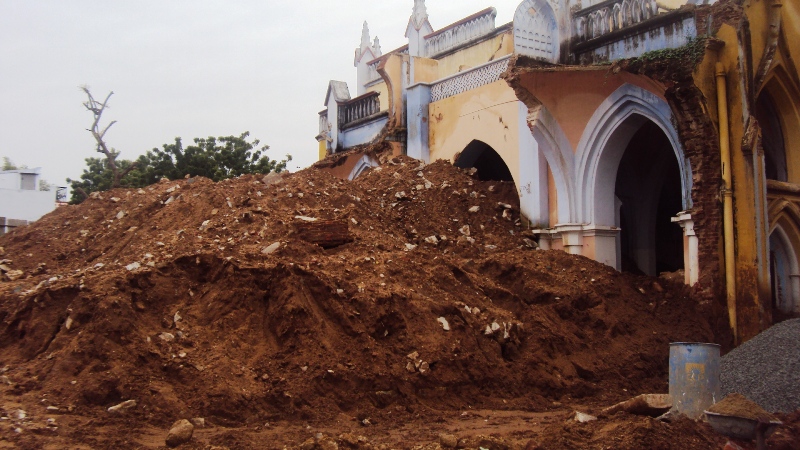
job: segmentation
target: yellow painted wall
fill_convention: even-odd
[[[325,158],[327,154],[327,142],[324,140],[320,140],[322,141],[318,141],[318,160],[321,160]]]
[[[384,80],[377,83],[366,88],[368,92],[379,92],[379,98],[381,112],[389,109],[389,103],[388,88]]]
[[[513,91],[503,79],[495,82],[434,103],[429,105],[430,128],[429,137],[430,157],[432,161],[440,159],[452,160],[473,140],[479,140],[490,146],[504,159],[516,183],[519,178],[519,114],[518,101]]]
[[[436,81],[440,78],[437,60],[420,57],[413,57],[414,75],[413,83],[428,83]]]
[[[403,95],[403,64],[409,56],[400,54],[392,54],[378,64],[378,71],[385,83],[387,91],[388,105],[387,109],[390,111],[389,120],[389,126],[403,126],[404,122],[404,107],[402,95]],[[382,109],[384,104],[381,104]]]
[[[491,39],[484,41],[466,49],[444,57],[438,60],[438,75],[436,79],[440,79],[472,67],[478,66],[512,53],[513,51],[513,38],[510,32],[496,36]]]

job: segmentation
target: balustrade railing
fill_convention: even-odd
[[[510,56],[507,56],[502,58],[443,79],[437,82],[431,86],[431,102],[435,102],[499,80],[501,74],[507,70]]]
[[[489,8],[465,19],[461,22],[427,37],[425,43],[425,54],[429,57],[445,52],[467,42],[490,33],[495,30],[495,18],[497,13],[494,8]]]
[[[379,92],[369,92],[343,103],[338,106],[338,114],[339,128],[342,128],[352,123],[376,114],[380,112]]]
[[[651,18],[658,14],[658,6],[656,0],[609,0],[581,10],[575,13],[573,23],[575,28],[574,33],[581,42],[596,38],[641,22]]]

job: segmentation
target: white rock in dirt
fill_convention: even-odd
[[[264,248],[262,250],[262,254],[268,255],[273,253],[278,250],[280,246],[280,242],[275,242]]]
[[[282,181],[282,176],[279,174],[275,172],[270,172],[270,173],[263,177],[261,182],[265,184],[265,185],[269,185],[278,183],[278,182]]]
[[[135,407],[137,404],[136,400],[131,399],[110,407],[106,410],[113,413],[121,412],[131,408]]]
[[[409,361],[406,366],[406,370],[409,372],[413,373],[417,370],[416,369],[415,365],[411,362]]]
[[[409,243],[405,243],[405,250],[407,251],[411,251],[417,248],[417,245]]]
[[[24,274],[24,272],[20,270],[11,270],[7,272],[6,271],[5,277],[10,281],[14,281],[20,279]]]
[[[468,210],[468,212],[472,213],[476,213],[480,210],[480,206],[476,205],[471,207]]]
[[[161,332],[163,333],[159,334],[159,338],[167,342],[170,342],[174,340],[175,338],[176,337],[172,334],[167,332]]]
[[[65,320],[64,327],[68,330],[70,330],[73,324],[73,319],[70,317],[69,317]]]
[[[119,202],[121,199],[117,197],[111,197],[110,200],[111,201],[115,203]]]
[[[141,266],[139,262],[134,262],[125,266],[128,271],[133,271],[140,268]]]
[[[191,419],[192,424],[196,427],[200,428],[204,428],[205,426],[205,419],[201,417],[197,417]]]
[[[176,323],[181,321],[182,320],[182,316],[178,313],[180,312],[176,312],[173,317],[173,321]]]
[[[584,423],[592,421],[597,420],[597,417],[584,413],[577,411],[575,413],[574,419],[575,421],[580,423]]]
[[[165,440],[166,445],[170,447],[176,447],[190,441],[192,437],[194,429],[194,425],[189,421],[185,419],[181,419],[173,424]]]
[[[427,243],[435,245],[439,242],[438,238],[434,235],[427,237],[423,240]]]
[[[490,326],[491,326],[492,331],[496,331],[500,329],[500,325],[496,322],[492,322]]]
[[[424,361],[422,361],[419,365],[418,369],[420,373],[420,374],[424,374],[428,372],[429,372],[430,368],[429,363]]]
[[[26,410],[18,409],[14,411],[9,415],[12,419],[19,420],[25,419],[27,416]]]
[[[295,216],[295,219],[301,220],[307,222],[314,222],[318,220],[317,218],[310,217],[306,216],[299,215]]]
[[[459,231],[462,235],[466,236],[470,236],[470,229],[469,225],[465,225],[460,228],[459,227]]]
[[[205,222],[204,220],[199,228],[200,231],[204,231],[209,228],[210,220],[205,220]]]
[[[439,317],[437,320],[441,325],[445,331],[449,331],[450,329],[450,327],[448,321],[443,317]]]
[[[121,219],[125,216],[125,212],[121,210],[121,211],[118,212],[116,216],[117,219]]]
[[[491,335],[495,332],[493,331],[490,325],[487,325],[484,332],[485,335]]]

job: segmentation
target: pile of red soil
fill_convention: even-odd
[[[643,392],[666,392],[669,341],[714,341],[704,314],[678,283],[623,274],[583,257],[533,249],[519,217],[517,196],[512,183],[482,182],[443,161],[426,166],[412,159],[396,158],[350,183],[315,168],[284,176],[247,176],[218,183],[199,178],[159,183],[148,188],[105,192],[75,206],[60,208],[31,225],[0,238],[7,266],[25,273],[19,280],[0,282],[0,363],[4,366],[2,438],[31,449],[51,443],[121,448],[163,444],[163,436],[148,440],[119,430],[163,428],[180,418],[202,417],[219,431],[194,440],[237,448],[265,445],[298,445],[309,437],[308,423],[334,431],[360,427],[360,434],[381,436],[391,448],[425,442],[434,430],[468,410],[565,411],[573,405],[606,406]],[[296,228],[312,219],[346,219],[353,242],[327,249],[298,238]],[[112,414],[106,408],[133,399],[137,405]],[[393,441],[391,431],[402,425],[416,430]],[[667,431],[652,439],[676,440]],[[248,432],[266,433],[252,441]],[[44,423],[53,416],[61,426]]]

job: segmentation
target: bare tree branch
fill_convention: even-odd
[[[82,104],[94,115],[92,127],[86,131],[90,131],[96,142],[97,146],[97,152],[104,154],[109,168],[112,172],[113,178],[111,188],[116,188],[120,186],[120,180],[132,170],[138,166],[135,162],[121,173],[116,163],[117,153],[109,149],[105,141],[105,135],[111,126],[115,124],[115,120],[112,121],[100,131],[100,121],[103,113],[108,106],[108,102],[114,91],[109,92],[109,93],[103,102],[97,101],[92,95],[88,86],[81,86],[80,89],[87,95],[88,100]]]

